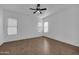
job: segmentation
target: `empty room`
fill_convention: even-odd
[[[0,4],[0,55],[78,55],[79,53],[79,21],[78,23],[79,19],[79,4]]]

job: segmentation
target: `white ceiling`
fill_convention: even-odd
[[[29,10],[29,8],[32,8],[32,7],[35,8],[36,7],[36,4],[0,4],[0,8],[6,9],[6,10],[11,10],[11,11],[20,12],[20,13],[24,13],[24,14],[32,14],[33,12],[32,10]],[[52,14],[58,11],[64,9],[64,8],[68,8],[69,6],[72,6],[72,5],[68,5],[68,4],[41,4],[41,7],[40,8],[43,8],[44,7],[44,8],[47,8],[47,11],[45,11],[43,15],[44,17],[46,16],[45,13]],[[45,15],[45,16],[44,16]]]

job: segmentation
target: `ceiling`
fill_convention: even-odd
[[[28,9],[34,7],[32,8],[36,8],[36,4],[0,4],[0,8],[3,8],[4,9],[13,11],[22,13],[27,14],[33,14],[33,11]],[[39,17],[43,17],[41,18],[48,16],[46,15],[52,14],[56,12],[65,8],[69,8],[68,7],[73,5],[69,4],[71,5],[67,4],[41,4],[41,7],[39,8],[44,8],[42,7],[47,8],[47,11],[44,11],[44,14],[41,16]]]

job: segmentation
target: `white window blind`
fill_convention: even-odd
[[[8,35],[16,35],[17,33],[17,19],[9,18],[8,21],[8,30],[7,28],[8,32]]]
[[[48,22],[44,22],[44,33],[48,32]]]

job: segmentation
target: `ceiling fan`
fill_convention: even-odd
[[[30,10],[36,10],[32,13],[34,14],[38,12],[41,14],[43,13],[41,12],[48,9],[46,8],[40,8],[40,4],[37,4],[36,8],[30,8]]]

